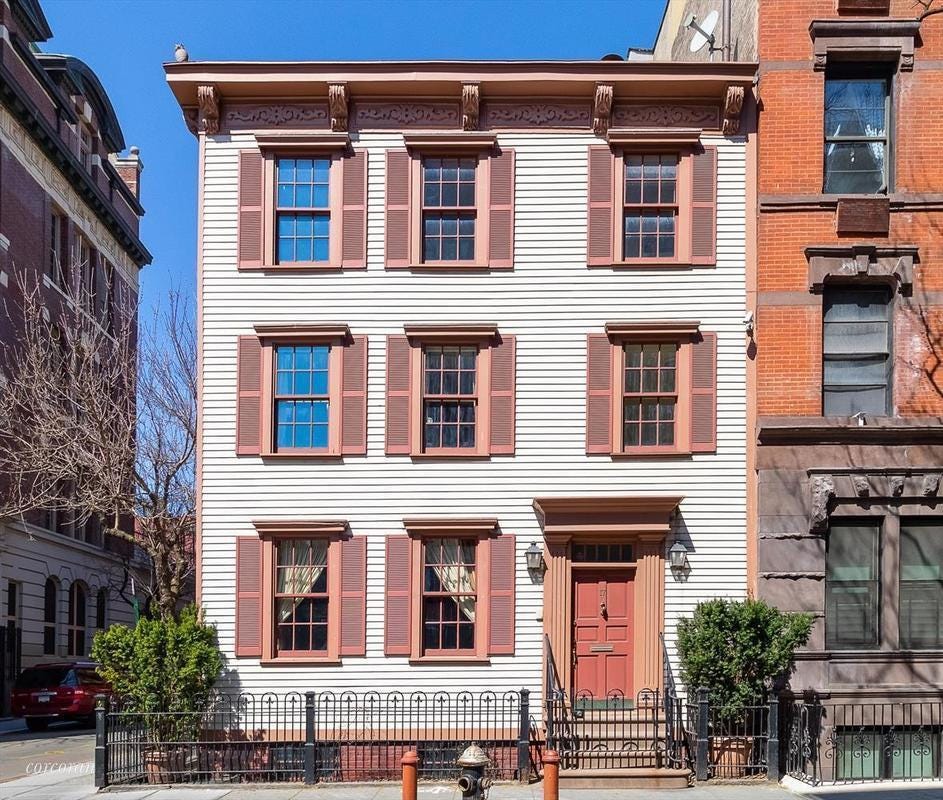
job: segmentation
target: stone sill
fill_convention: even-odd
[[[856,418],[848,417],[784,417],[762,416],[757,419],[757,437],[760,445],[806,444],[943,444],[943,417],[898,417],[866,415],[865,424],[861,426]]]

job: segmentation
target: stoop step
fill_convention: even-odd
[[[559,773],[559,788],[584,788],[607,789],[617,788],[636,789],[672,789],[687,788],[690,783],[690,769],[653,768],[641,767],[637,768],[609,769],[561,769]]]

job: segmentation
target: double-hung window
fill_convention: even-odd
[[[68,239],[68,225],[67,218],[57,210],[53,209],[50,214],[49,266],[48,277],[56,284],[63,288],[67,286],[69,272]]]
[[[677,378],[679,345],[673,342],[668,344],[650,343],[628,343],[624,345],[623,422],[623,449],[650,448],[675,449],[678,399],[678,382]]]
[[[943,647],[943,526],[939,521],[929,522],[901,520],[900,535],[900,612],[900,645],[902,649],[938,649]]]
[[[423,655],[474,653],[476,648],[475,634],[477,599],[476,551],[478,542],[474,539],[452,538],[429,538],[423,541],[422,638]]]
[[[833,521],[828,532],[826,559],[826,646],[830,649],[864,649],[877,647],[879,642],[880,598],[881,528],[879,523],[867,521]]]
[[[824,192],[832,194],[874,194],[887,192],[890,181],[889,161],[890,155],[890,80],[886,74],[869,74],[864,70],[833,69],[826,75],[825,86]]]
[[[823,413],[827,416],[848,416],[861,412],[883,415],[889,413],[892,362],[890,356],[890,291],[885,287],[826,287],[824,294],[823,323]]]
[[[276,649],[278,654],[306,655],[310,654],[325,655],[328,649],[329,608],[328,577],[328,541],[321,539],[285,539],[275,542],[275,605]]]
[[[331,224],[329,180],[331,163],[331,158],[291,158],[277,159],[276,215],[277,253],[278,263],[327,263],[330,258],[330,228]]]
[[[91,173],[92,161],[93,144],[91,131],[84,125],[80,125],[79,130],[79,154],[82,165],[87,172]]]
[[[426,157],[422,165],[422,194],[423,262],[473,262],[475,257],[476,200],[476,157]]]
[[[423,438],[425,451],[464,449],[474,450],[476,446],[477,377],[478,346],[473,345],[466,346],[448,345],[428,345],[423,349],[424,367],[423,410]]]
[[[624,229],[623,256],[624,260],[639,259],[674,259],[677,251],[676,242],[678,214],[678,174],[679,158],[676,154],[625,154],[624,159],[624,202],[623,215]]]
[[[326,449],[329,444],[329,418],[330,402],[329,379],[329,362],[331,347],[326,344],[302,345],[279,344],[274,347],[275,375],[274,398],[275,436],[276,450],[306,449]]]

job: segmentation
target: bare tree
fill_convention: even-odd
[[[3,350],[3,377],[0,381],[0,472],[4,482],[0,499],[0,518],[27,519],[42,513],[63,515],[74,525],[101,525],[104,535],[135,543],[149,558],[143,587],[159,615],[173,616],[183,600],[193,571],[194,498],[194,462],[196,422],[195,334],[191,303],[178,291],[173,291],[139,332],[130,297],[113,297],[116,281],[98,282],[86,279],[89,265],[78,265],[55,292],[44,286],[32,270],[15,270],[18,301],[4,309],[15,335]]]

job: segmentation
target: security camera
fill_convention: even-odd
[[[745,329],[748,334],[752,334],[754,329],[754,313],[752,310],[748,310],[743,318],[743,322]]]

